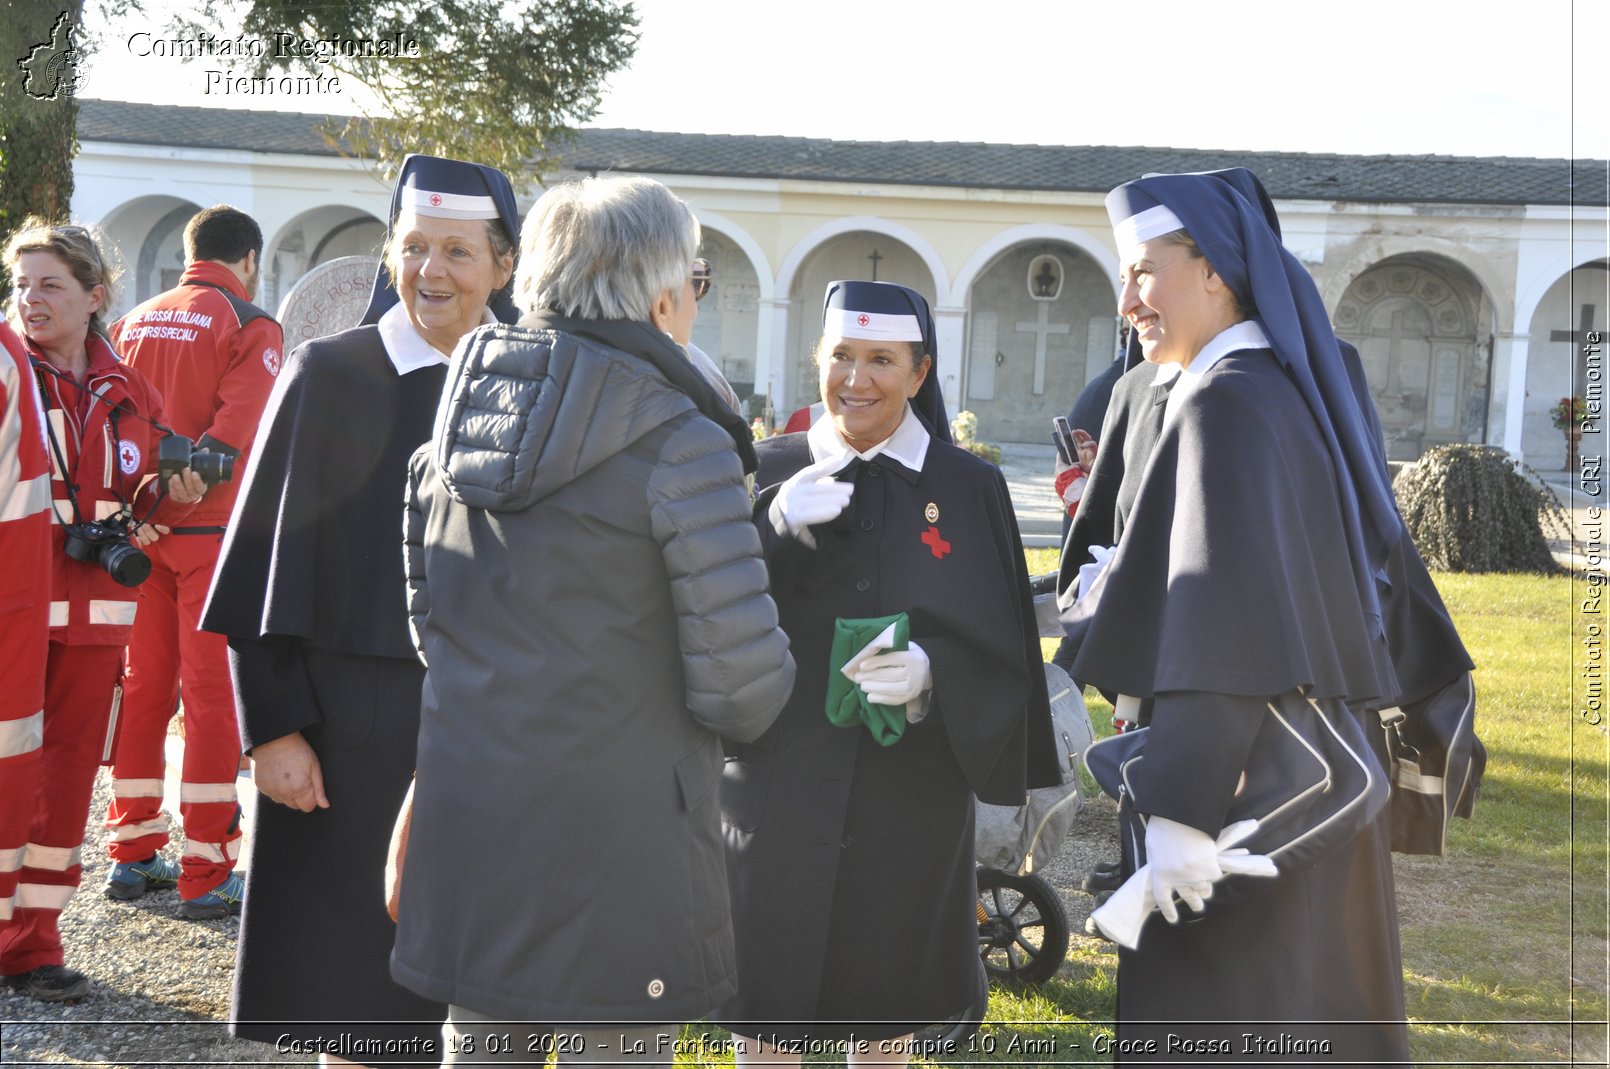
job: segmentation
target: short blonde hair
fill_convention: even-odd
[[[699,244],[700,226],[686,204],[661,183],[638,175],[572,179],[548,190],[533,206],[523,227],[521,257],[516,276],[515,301],[524,311],[547,310],[579,318],[648,321],[655,300],[668,290],[678,302]]]

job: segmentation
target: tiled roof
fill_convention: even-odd
[[[1052,146],[925,142],[864,142],[770,136],[686,134],[617,129],[585,129],[559,153],[567,166],[576,170],[1024,190],[1103,192],[1146,171],[1181,172],[1242,165],[1258,173],[1273,198],[1378,202],[1607,205],[1607,161],[1494,157],[1372,156],[1100,146]],[[81,101],[79,136],[83,140],[321,155],[336,155],[317,128],[333,117],[313,114],[166,106],[91,99]]]

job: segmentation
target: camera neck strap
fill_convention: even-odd
[[[43,367],[38,360],[32,360],[45,412],[44,422],[49,442],[57,464],[57,472],[66,490],[73,514],[73,526],[85,523],[72,470],[68,465],[64,450],[56,433],[54,421],[48,416],[52,408],[62,412],[60,405],[52,406],[44,384]],[[118,425],[122,407],[104,399],[112,383],[104,383],[93,391],[51,369],[56,376],[90,393],[93,400],[102,401],[110,407],[109,419],[113,441],[118,441]],[[121,506],[128,510],[128,504],[119,490],[114,490]],[[53,505],[52,512],[63,526],[68,526]]]
[[[65,487],[73,513],[73,526],[84,523],[71,470],[68,465],[62,448],[55,431],[54,421],[49,418],[49,408],[44,421],[49,441],[56,460],[58,473]],[[63,526],[68,526],[60,515],[58,510],[53,507],[52,512]]]

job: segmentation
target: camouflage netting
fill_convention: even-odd
[[[1502,449],[1462,444],[1433,447],[1415,464],[1400,471],[1394,482],[1394,489],[1405,523],[1424,561],[1433,569],[1460,572],[1559,572],[1548,546],[1543,527],[1562,533],[1569,532],[1569,522],[1554,495],[1521,474]]]

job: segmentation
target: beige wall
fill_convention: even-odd
[[[719,264],[714,296],[703,304],[693,339],[761,400],[769,394],[780,418],[814,398],[814,375],[803,358],[815,335],[822,285],[834,277],[866,277],[870,249],[880,252],[879,277],[906,282],[934,298],[940,350],[935,371],[952,412],[969,405],[970,356],[993,315],[999,354],[993,399],[979,399],[982,437],[1043,442],[1049,414],[1065,410],[1098,361],[1116,291],[1117,262],[1100,194],[769,180],[657,175],[689,202],[708,230],[704,251]],[[1606,257],[1605,209],[1303,201],[1279,202],[1285,243],[1311,271],[1333,316],[1356,283],[1373,270],[1401,263],[1436,269],[1450,279],[1471,311],[1456,376],[1442,372],[1464,404],[1480,394],[1486,441],[1547,459],[1553,446],[1543,401],[1571,390],[1569,369],[1546,340],[1562,310],[1554,293],[1576,266]],[[358,161],[220,150],[170,149],[88,142],[76,162],[75,215],[87,221],[107,220],[126,256],[137,254],[159,219],[177,205],[229,202],[255,215],[264,227],[271,265],[262,302],[273,308],[332,229],[364,217],[384,219],[390,193]],[[1047,324],[1067,324],[1069,332],[1048,334],[1041,393],[1034,392],[1034,335],[1016,327],[1037,320],[1038,309],[1014,277],[1028,258],[1050,249],[1067,265],[1066,292],[1047,308]],[[1462,436],[1475,424],[1466,412],[1457,426]],[[533,187],[520,193],[523,208],[541,191]],[[134,303],[127,291],[117,312]]]

